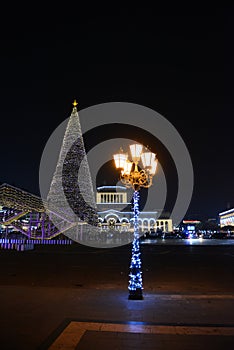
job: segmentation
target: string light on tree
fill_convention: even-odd
[[[80,120],[77,109],[78,102],[74,99],[72,112],[68,120],[56,167],[51,183],[47,199],[49,209],[55,207],[57,211],[61,213],[62,217],[69,215],[76,223],[77,219],[90,225],[85,225],[85,229],[96,227],[98,223],[98,218],[91,176],[81,128]],[[50,213],[51,220],[59,225],[61,220],[54,215]],[[86,196],[84,201],[82,193],[84,192]],[[79,182],[78,179],[78,174],[82,173],[79,176]]]
[[[129,277],[130,277],[128,289],[129,291],[129,299],[138,300],[142,300],[143,298],[142,292],[143,286],[141,266],[139,232],[139,200],[140,198],[139,191],[141,187],[148,188],[152,185],[152,179],[156,172],[157,164],[156,154],[148,151],[142,152],[143,148],[142,144],[134,144],[130,145],[131,160],[128,159],[128,153],[124,153],[122,147],[119,153],[114,155],[115,167],[120,170],[120,179],[127,188],[134,188],[133,199],[134,223],[134,238],[132,244],[132,251]],[[141,159],[143,167],[141,169],[137,166]]]

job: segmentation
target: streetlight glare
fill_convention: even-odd
[[[146,167],[151,167],[153,163],[155,160],[155,154],[151,152],[145,152],[141,154],[141,158],[143,165],[146,169]]]
[[[126,160],[124,166],[124,170],[123,168],[122,174],[130,175],[132,168],[133,164],[134,163],[129,161],[129,160]]]
[[[149,151],[142,153],[143,145],[139,144],[133,144],[129,146],[131,151],[132,161],[128,159],[128,154],[123,152],[122,147],[119,153],[113,156],[115,163],[116,168],[121,170],[120,176],[120,180],[123,182],[126,187],[131,188],[131,186],[134,190],[138,190],[142,187],[149,188],[152,184],[152,178],[156,171],[157,167],[157,163],[156,154]],[[140,171],[138,164],[141,159],[143,167]]]
[[[130,146],[130,150],[133,161],[133,162],[137,162],[141,159],[140,158],[142,151],[143,146],[140,144],[133,144],[131,145]]]
[[[158,161],[156,159],[151,163],[151,167],[149,171],[151,175],[155,175],[157,168]]]
[[[117,169],[124,169],[126,161],[127,161],[128,155],[124,153],[118,153],[120,154],[115,154],[114,157],[115,165]]]

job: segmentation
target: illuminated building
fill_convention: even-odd
[[[201,224],[201,221],[197,220],[191,220],[193,219],[188,220],[184,219],[179,226],[179,231],[185,236],[183,237],[188,237],[197,233],[198,229],[198,225]]]
[[[127,190],[125,186],[102,186],[97,188],[96,197],[99,224],[103,230],[107,230],[111,228],[116,229],[122,231],[132,231],[134,221],[133,212],[131,209],[131,202],[127,199],[132,195]],[[172,220],[164,218],[158,218],[159,215],[157,211],[140,211],[139,214],[139,228],[140,232],[153,231],[161,230],[164,232],[173,232]]]
[[[0,231],[4,231],[8,225],[9,232],[12,230],[17,231],[30,238],[42,238],[51,239],[63,232],[55,228],[46,215],[41,198],[30,193],[15,187],[8,184],[3,184],[0,188],[0,205],[2,206],[0,212]],[[99,224],[104,231],[113,228],[122,231],[133,231],[133,213],[131,209],[131,203],[127,200],[131,195],[124,186],[103,186],[97,188],[96,197],[98,212],[98,218]],[[169,232],[173,231],[172,223],[172,219],[158,218],[158,211],[141,211],[139,214],[139,226],[140,232],[163,230],[163,232]]]
[[[223,226],[227,226],[229,225],[234,226],[234,208],[220,213],[219,212],[220,227],[222,228]]]

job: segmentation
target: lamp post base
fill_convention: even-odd
[[[139,290],[132,291],[129,293],[128,300],[142,300],[144,299],[142,294],[142,290],[141,289]]]

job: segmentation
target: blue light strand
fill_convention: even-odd
[[[138,191],[134,191],[133,199],[134,207],[134,239],[132,245],[132,254],[130,268],[130,272],[129,277],[130,277],[128,290],[129,289],[130,293],[141,293],[142,289],[143,289],[142,278],[140,253],[139,232],[139,193]]]
[[[133,199],[134,207],[134,235],[135,239],[137,235],[138,238],[139,232],[139,219],[138,221],[139,217],[139,193],[138,191],[134,191]]]

